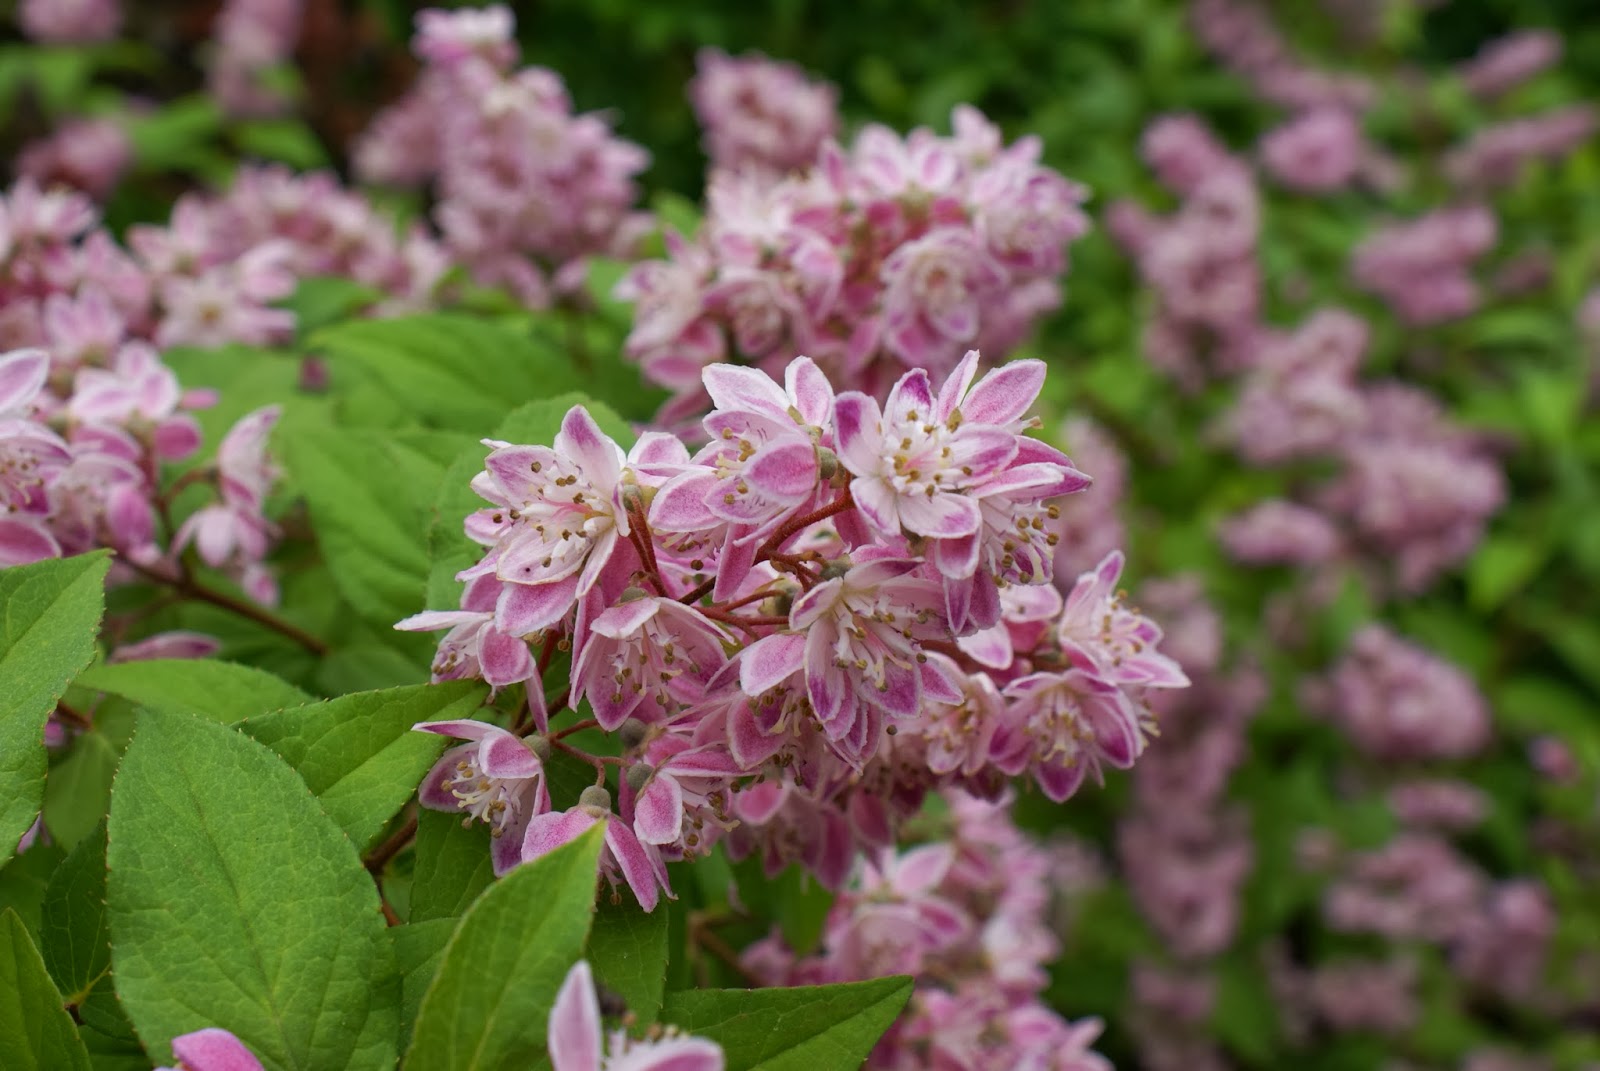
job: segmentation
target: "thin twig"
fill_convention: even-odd
[[[168,586],[184,597],[194,601],[205,602],[236,614],[284,636],[319,657],[327,655],[329,648],[325,642],[296,625],[281,618],[260,607],[228,594],[207,587],[196,580],[185,571],[178,576],[170,576],[148,568],[123,557],[124,562],[148,579]]]
[[[415,837],[418,827],[418,816],[413,812],[407,821],[389,837],[362,859],[366,868],[376,879],[393,858],[401,852]]]

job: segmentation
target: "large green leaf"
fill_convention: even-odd
[[[159,1063],[174,1036],[212,1025],[231,1030],[272,1069],[393,1068],[400,986],[376,890],[349,839],[321,809],[301,778],[265,746],[230,728],[181,714],[152,711],[144,715],[116,778],[109,827],[108,909],[117,992],[129,1017]]]
[[[85,838],[54,873],[47,888],[42,912],[41,943],[47,967],[68,1004],[79,1004],[94,986],[109,974],[111,965],[109,932],[106,917],[106,835],[103,823],[91,837]]]
[[[93,659],[95,636],[104,607],[103,583],[109,564],[108,554],[98,553],[0,570],[0,865],[9,859],[41,809],[47,762],[43,739],[44,725],[70,682]]]
[[[279,437],[294,484],[306,497],[320,546],[341,596],[364,617],[386,629],[402,618],[422,609],[429,568],[426,534],[431,516],[432,489],[438,486],[446,459],[455,456],[469,439],[441,433],[415,432],[377,434],[331,427],[302,425]]]
[[[394,943],[397,966],[402,978],[401,1027],[402,1048],[407,1045],[424,995],[436,974],[446,946],[455,929],[457,920],[453,918],[438,918],[391,928],[389,932]]]
[[[313,697],[270,673],[248,666],[213,660],[164,659],[97,665],[80,675],[78,686],[118,695],[142,706],[183,713],[222,722],[232,722],[256,714],[309,703]]]
[[[641,1025],[655,1023],[659,1016],[664,996],[668,955],[669,913],[665,908],[646,913],[632,898],[624,897],[618,904],[602,897],[589,938],[585,957],[591,963],[597,985],[620,996]]]
[[[329,355],[337,386],[344,366],[353,366],[394,396],[408,414],[431,427],[461,430],[481,437],[518,404],[582,387],[580,376],[564,352],[529,335],[485,320],[458,315],[429,315],[399,319],[347,321],[314,334],[311,343]]]
[[[515,870],[483,894],[466,914],[448,944],[436,976],[423,999],[406,1062],[408,1067],[445,1071],[521,1071],[545,1059],[549,1010],[566,973],[582,954],[594,911],[597,863],[603,830],[597,826],[578,840]]]
[[[17,913],[8,909],[0,913],[0,1066],[9,1071],[90,1071],[89,1056],[36,948]]]
[[[698,990],[668,993],[661,1019],[688,1033],[716,1040],[725,1050],[727,1071],[816,1071],[820,1068],[858,1068],[903,1008],[911,993],[913,980],[902,975],[868,981],[824,986],[753,990]]]
[[[410,907],[411,923],[460,916],[493,881],[489,828],[479,823],[464,828],[460,815],[424,810],[419,813],[414,852],[414,868]]]
[[[79,734],[73,739],[69,754],[51,769],[46,783],[43,816],[45,825],[54,839],[68,849],[73,848],[103,820],[109,808],[110,789],[119,757],[118,749],[105,734],[94,729]]]
[[[449,741],[437,734],[412,732],[412,726],[420,721],[468,718],[478,708],[488,689],[478,682],[462,681],[433,685],[419,685],[355,694],[244,720],[239,728],[277,753],[300,774],[330,816],[363,848],[405,803]]]

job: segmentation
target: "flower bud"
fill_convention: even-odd
[[[591,809],[609,813],[611,809],[611,796],[608,790],[602,785],[592,785],[585,788],[580,795],[578,803],[579,807],[586,809]]]
[[[637,586],[630,586],[623,591],[618,599],[618,604],[623,604],[628,603],[649,597],[649,592]]]
[[[549,739],[540,733],[524,738],[524,743],[542,763],[548,763],[551,757],[552,749]]]
[[[839,469],[839,463],[836,455],[830,448],[818,446],[817,451],[818,469],[822,480],[827,481],[832,479]]]
[[[631,750],[640,746],[644,741],[649,727],[643,722],[635,718],[627,718],[617,730],[618,736],[625,749]]]
[[[656,772],[654,767],[646,763],[639,763],[628,768],[626,775],[626,781],[629,787],[635,792],[641,791],[650,781]]]

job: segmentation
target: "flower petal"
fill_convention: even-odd
[[[548,1047],[554,1071],[602,1071],[602,1034],[599,1007],[590,967],[586,961],[580,960],[570,969],[551,1007],[548,1029]]]

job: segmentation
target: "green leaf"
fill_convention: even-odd
[[[625,897],[619,904],[603,898],[597,910],[584,957],[591,963],[597,985],[620,996],[642,1026],[657,1022],[664,997],[668,952],[668,912],[665,908],[646,913],[630,898]]]
[[[49,882],[55,870],[63,863],[66,854],[59,846],[45,842],[41,839],[0,869],[0,910],[9,909],[17,912],[31,932],[37,933],[40,928],[43,904]]]
[[[220,722],[233,722],[262,712],[303,705],[314,697],[267,672],[248,666],[214,660],[162,659],[113,664],[96,664],[77,679],[78,686],[117,695],[145,707],[188,714]]]
[[[298,771],[331,818],[364,849],[414,793],[419,782],[449,742],[442,736],[411,731],[416,722],[470,717],[486,695],[486,687],[475,681],[460,681],[434,685],[420,685],[355,694],[245,720],[237,727],[275,752]]]
[[[410,417],[430,427],[462,430],[478,436],[497,425],[518,402],[581,388],[580,377],[563,352],[540,344],[530,336],[482,319],[442,314],[387,320],[349,321],[317,332],[310,341],[330,356],[337,386],[342,364],[357,367],[401,403]]]
[[[17,913],[8,909],[0,913],[0,1066],[9,1071],[90,1071],[89,1057],[72,1021],[62,1005],[60,994],[52,983],[40,955]]]
[[[545,1059],[549,1011],[562,980],[581,955],[593,917],[597,862],[604,832],[598,826],[574,842],[514,870],[483,894],[465,915],[446,948],[437,974],[423,1000],[405,1065],[435,1071],[518,1071]]]
[[[295,313],[298,332],[303,336],[330,324],[353,316],[382,298],[382,293],[374,288],[343,277],[335,276],[321,276],[301,279],[292,295],[283,305]]]
[[[78,1004],[111,971],[110,939],[106,919],[106,835],[103,823],[92,837],[85,838],[56,871],[47,886],[41,922],[41,942],[48,969],[68,1004]]]
[[[684,1032],[717,1041],[724,1048],[727,1071],[815,1071],[820,1068],[858,1068],[906,1004],[912,990],[912,979],[902,975],[868,981],[824,986],[752,990],[698,990],[668,993],[661,1018]]]
[[[321,809],[299,776],[264,746],[225,726],[179,714],[153,711],[143,715],[116,780],[109,826],[108,908],[117,991],[125,1011],[160,1063],[169,1055],[170,1038],[210,1025],[229,1029],[272,1069],[393,1068],[396,1052],[400,984],[375,887],[348,838]]]
[[[286,463],[297,487],[305,494],[319,543],[340,593],[363,617],[388,630],[397,621],[422,609],[429,568],[426,540],[433,488],[438,486],[445,464],[434,457],[443,448],[446,457],[453,456],[463,445],[462,437],[420,432],[380,435],[325,426],[299,425],[280,438]]]
[[[101,552],[0,570],[0,865],[12,857],[20,840],[41,811],[47,762],[43,738],[44,726],[69,683],[93,660],[96,634],[104,606],[104,581],[109,565],[109,554]]]
[[[402,981],[401,1020],[401,1048],[407,1047],[424,994],[436,975],[446,945],[455,930],[456,920],[452,918],[439,918],[392,928],[389,932],[394,943],[396,962]]]
[[[1536,540],[1506,536],[1494,536],[1484,541],[1475,554],[1468,567],[1467,580],[1469,597],[1474,609],[1481,613],[1493,611],[1529,582],[1545,563],[1549,548]]]
[[[69,851],[92,832],[108,813],[111,784],[119,758],[118,750],[102,732],[91,730],[80,734],[73,740],[69,754],[50,770],[46,783],[44,803],[44,821],[53,838]]]
[[[418,817],[410,916],[411,923],[460,916],[493,881],[489,828],[480,824],[463,827],[460,815],[422,809]]]

